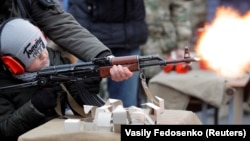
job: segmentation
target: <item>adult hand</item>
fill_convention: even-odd
[[[31,102],[34,106],[36,108],[41,112],[44,113],[49,109],[54,108],[56,106],[57,92],[61,91],[61,87],[59,86],[54,86],[56,87],[47,88],[43,88],[38,90],[33,97],[32,96]]]
[[[121,65],[115,65],[113,66],[112,66],[111,70],[110,68],[111,79],[117,82],[129,79],[131,76],[132,78],[133,73],[126,67],[124,67]]]

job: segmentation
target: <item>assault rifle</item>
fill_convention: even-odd
[[[8,89],[12,89],[23,88],[34,86],[40,86],[40,87],[58,84],[63,82],[67,82],[71,81],[74,82],[82,80],[91,77],[99,76],[103,78],[110,76],[110,68],[114,65],[122,65],[127,67],[131,71],[139,71],[144,68],[154,66],[165,66],[169,64],[173,64],[183,62],[189,63],[191,62],[198,61],[198,59],[190,57],[188,48],[185,49],[184,59],[168,60],[163,59],[157,55],[143,56],[134,55],[132,56],[115,57],[109,58],[110,57],[104,58],[96,58],[89,62],[86,62],[74,64],[68,64],[62,65],[52,66],[45,68],[40,71],[31,73],[26,73],[16,77],[24,81],[24,83],[13,85],[8,86],[0,87],[0,91]],[[101,105],[101,100],[93,95],[95,100],[93,100],[92,96],[87,98],[82,98],[86,100],[90,100],[85,104]],[[94,101],[100,101],[97,103]]]

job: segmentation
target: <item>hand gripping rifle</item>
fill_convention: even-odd
[[[85,79],[91,77],[99,76],[103,78],[110,76],[110,68],[114,65],[122,65],[126,67],[131,71],[139,71],[144,68],[152,66],[163,66],[176,63],[183,62],[189,63],[191,62],[198,61],[198,59],[190,57],[188,47],[185,50],[184,58],[175,60],[166,60],[156,55],[146,56],[136,56],[138,55],[129,56],[106,58],[96,58],[89,62],[80,63],[74,64],[68,64],[62,65],[52,66],[45,68],[40,71],[36,72],[22,74],[21,76],[16,77],[24,81],[24,83],[13,85],[8,86],[0,87],[0,92],[3,90],[11,89],[24,88],[34,86],[40,86],[40,87],[58,84],[64,82],[84,80]],[[100,106],[104,104],[103,100],[97,95],[92,95],[94,94],[88,95],[82,94],[84,102],[89,105],[93,105]]]

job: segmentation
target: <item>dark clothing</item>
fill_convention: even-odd
[[[23,17],[28,16],[28,18],[32,18],[32,20],[45,34],[47,36],[53,41],[61,47],[68,51],[80,59],[86,61],[88,61],[99,55],[100,53],[106,51],[110,50],[104,46],[98,39],[91,34],[87,30],[77,23],[73,17],[68,13],[64,12],[60,5],[60,3],[56,0],[47,1],[45,0],[31,0],[31,4],[27,6],[27,10],[29,11],[28,15],[22,14],[20,9],[18,6],[17,1],[21,0],[6,0],[5,4],[0,6],[1,7],[0,12],[1,10],[0,17],[0,22],[9,18],[10,17]],[[29,0],[23,0],[28,2]]]
[[[44,114],[39,112],[33,105],[30,100],[31,98],[38,89],[40,87],[36,86],[35,87],[31,87],[20,89],[9,89],[6,91],[1,92],[0,97],[0,108],[1,106],[0,115],[0,139],[1,141],[5,140],[8,141],[12,139],[16,140],[17,137],[27,131],[42,124],[51,119],[57,116],[57,115],[53,109],[49,110]],[[69,60],[65,58],[62,58],[59,52],[55,52],[48,48],[50,60],[50,65],[59,65],[69,63]],[[0,72],[0,76],[1,80],[0,83],[0,87],[5,86],[7,86],[15,84],[19,84],[20,82],[9,75],[6,75],[6,72],[1,69]]]
[[[147,39],[147,26],[145,22],[145,15],[144,0],[69,0],[69,7],[68,12],[72,14],[76,18],[80,24],[88,29],[92,33],[107,46],[111,49],[117,48],[122,49],[132,49],[137,48],[141,45],[145,43]]]
[[[249,11],[250,7],[250,1],[248,0],[208,0],[207,3],[208,3],[207,7],[208,5],[207,18],[208,22],[211,22],[212,21],[214,17],[216,12],[216,8],[220,6],[229,7],[235,8],[234,9],[239,11],[241,14],[245,14]]]
[[[228,7],[232,7],[240,12],[241,14],[245,14],[249,11],[250,7],[250,1],[248,0],[220,0],[220,5]]]
[[[145,21],[145,13],[144,0],[69,0],[68,12],[72,14],[81,25],[85,27],[101,41],[108,47],[110,48],[114,56],[121,56],[140,55],[140,46],[146,42],[148,36],[148,32],[147,25]],[[128,107],[133,105],[137,106],[137,101],[138,85],[139,73],[135,71],[130,79],[120,82],[116,82],[108,78],[108,88],[109,98],[119,99],[123,101],[123,106]]]
[[[42,30],[44,34],[65,50],[71,53],[80,59],[84,61],[88,61],[104,53],[111,51],[88,31],[75,21],[75,19],[68,13],[63,12],[58,1],[56,0],[22,0],[1,0],[0,5],[0,23],[6,20],[11,17],[17,17],[28,18]],[[30,100],[34,93],[39,87],[30,87],[23,89],[12,89],[8,91],[0,92],[0,141],[8,140],[6,141],[15,140],[19,137],[18,136],[31,129],[57,116],[53,109],[45,114],[40,113],[37,109],[35,109]],[[19,82],[8,75],[1,68],[0,73],[0,86],[7,86],[13,84],[17,84],[21,82]],[[60,54],[49,52],[50,60],[51,65],[57,65],[66,63],[70,63],[69,62],[61,58]],[[21,10],[20,3],[22,4],[23,1],[31,1],[26,7],[25,12]]]

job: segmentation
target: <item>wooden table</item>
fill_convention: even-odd
[[[70,141],[68,140],[77,141],[120,141],[120,135],[121,134],[112,132],[90,131],[83,131],[83,129],[77,132],[70,132],[64,131],[64,120],[66,119],[54,119],[22,135],[18,138],[18,141]],[[190,111],[180,110],[165,110],[161,116],[159,122],[159,124],[174,124],[178,125],[183,124],[196,124],[200,125],[202,124],[198,117],[197,118],[196,114]]]

